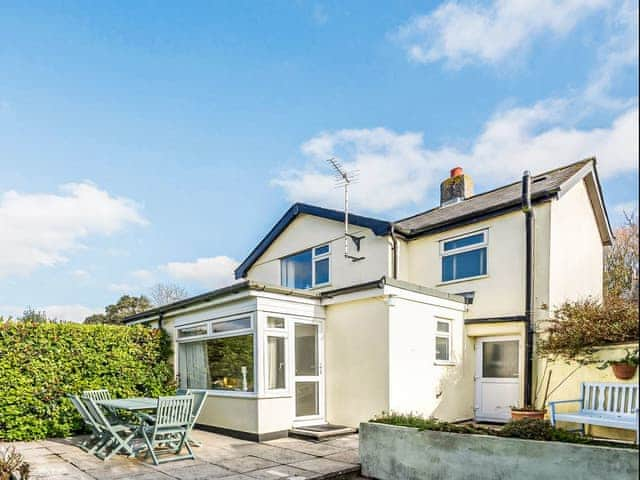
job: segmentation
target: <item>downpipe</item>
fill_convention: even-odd
[[[534,265],[535,243],[535,215],[532,207],[531,194],[531,176],[528,170],[523,173],[522,182],[522,192],[521,196],[522,210],[525,216],[525,283],[525,326],[526,332],[524,386],[525,384],[524,400],[525,406],[532,406],[533,396],[533,362],[534,324],[534,314],[535,310],[534,299]]]

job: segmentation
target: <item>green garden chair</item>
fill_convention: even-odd
[[[157,464],[186,459],[194,459],[195,457],[187,440],[187,436],[192,422],[192,409],[194,399],[192,395],[179,395],[181,396],[159,397],[157,409],[153,424],[143,424],[140,428],[147,447],[147,455],[151,455],[154,464]],[[166,459],[159,459],[157,454],[161,446],[173,452],[174,456]],[[187,455],[179,455],[183,447],[187,449]]]
[[[95,453],[105,442],[105,434],[104,430],[95,420],[91,415],[86,407],[78,396],[69,394],[68,397],[81,416],[85,424],[91,432],[90,438],[80,443],[79,447],[91,454]]]
[[[196,440],[192,439],[190,435],[203,408],[207,397],[207,392],[200,391],[196,392],[192,391],[188,391],[187,395],[188,394],[192,395],[194,399],[192,408],[191,417],[191,422],[188,430],[187,439],[189,444],[193,446],[200,447],[202,446],[201,442]]]
[[[139,428],[137,425],[133,425],[123,422],[118,422],[110,421],[93,399],[89,397],[82,397],[85,403],[88,411],[95,421],[98,426],[104,433],[104,440],[101,446],[94,452],[98,457],[104,460],[108,460],[114,455],[122,450],[129,454],[132,458],[135,454],[130,442],[135,438]],[[107,453],[108,447],[112,450]]]
[[[82,396],[86,398],[90,398],[95,401],[106,400],[111,400],[111,395],[108,389],[100,389],[98,390],[87,390],[82,392]]]

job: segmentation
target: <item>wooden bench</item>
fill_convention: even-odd
[[[581,387],[581,398],[573,400],[565,400],[549,402],[551,420],[551,424],[555,426],[558,421],[582,424],[582,433],[586,424],[632,430],[636,431],[636,443],[638,443],[638,423],[639,417],[638,398],[639,390],[637,384],[610,383],[600,383],[582,382]],[[557,404],[577,403],[581,406],[577,412],[558,413],[555,409]]]

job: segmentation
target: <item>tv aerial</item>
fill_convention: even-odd
[[[333,157],[326,160],[334,170],[336,188],[343,188],[344,190],[344,241],[344,257],[354,262],[362,260],[366,257],[351,255],[349,252],[350,239],[359,253],[361,240],[365,238],[364,236],[357,236],[349,232],[349,189],[350,185],[358,182],[359,171],[355,170],[347,171],[338,160]]]

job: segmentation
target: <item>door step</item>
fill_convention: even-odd
[[[321,440],[333,437],[357,433],[357,429],[350,427],[340,425],[324,424],[317,425],[294,427],[288,431],[290,437],[298,437],[309,438],[317,440]]]

